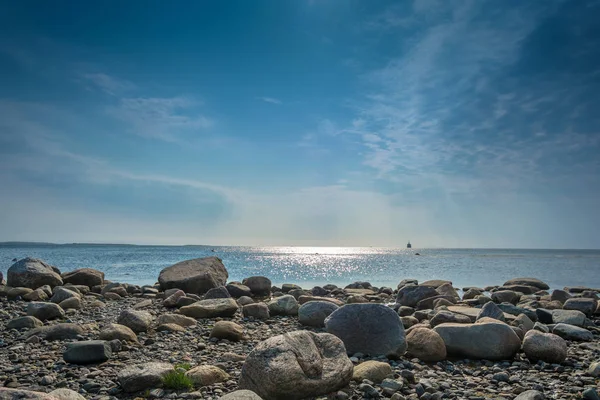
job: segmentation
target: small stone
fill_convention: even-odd
[[[388,363],[370,360],[362,363],[354,367],[353,375],[352,378],[354,381],[361,382],[365,379],[369,380],[376,383],[381,383],[387,376],[392,374],[392,369]]]

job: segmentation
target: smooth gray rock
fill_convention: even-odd
[[[50,299],[51,302],[58,304],[65,300],[72,298],[81,298],[80,294],[74,291],[69,289],[62,286],[59,286],[54,288],[53,294],[51,298]]]
[[[556,324],[561,323],[582,327],[584,325],[586,317],[584,313],[580,311],[576,310],[562,310],[558,309],[556,310],[551,310],[552,318],[552,323]]]
[[[228,291],[224,286],[214,288],[210,289],[205,293],[204,299],[209,299],[226,298],[230,298],[232,297]]]
[[[89,341],[84,341],[71,343],[67,344],[67,349],[63,354],[63,358],[65,362],[73,364],[84,364],[101,363],[106,361],[112,357],[112,350],[110,345],[107,341],[101,340],[91,340]]]
[[[592,298],[571,298],[566,300],[563,306],[563,310],[577,310],[587,315],[587,316],[591,316],[596,311],[598,304],[597,300]]]
[[[48,394],[59,400],[87,400],[83,396],[72,390],[65,388],[61,388],[52,391]]]
[[[500,321],[505,322],[504,312],[493,302],[488,302],[483,306],[477,316],[476,320],[480,320],[482,318],[487,317],[495,319]]]
[[[567,340],[578,341],[589,341],[593,340],[593,334],[586,329],[562,323],[560,323],[555,325],[553,331],[551,332]]]
[[[74,285],[83,285],[91,288],[92,287],[98,285],[103,285],[104,281],[104,273],[100,271],[94,269],[88,268],[82,268],[73,271],[62,273],[62,279],[64,283],[70,283]]]
[[[32,316],[25,316],[23,317],[18,317],[11,320],[6,324],[6,329],[24,329],[37,328],[43,326],[43,322],[37,318]]]
[[[396,300],[397,303],[403,306],[415,307],[420,301],[432,297],[440,295],[433,287],[429,286],[412,286],[408,285],[401,288],[398,292]]]
[[[242,306],[242,313],[244,317],[252,317],[256,319],[263,319],[261,320],[269,319],[270,317],[269,307],[264,303],[253,303]]]
[[[310,301],[301,305],[298,311],[298,319],[301,324],[316,327],[324,327],[325,325],[324,321],[330,314],[339,308],[338,306],[330,302],[322,301]]]
[[[535,363],[539,360],[549,363],[560,363],[564,361],[567,355],[567,345],[564,339],[555,334],[547,333],[543,333],[535,330],[531,330],[525,335],[522,347],[528,359],[533,363]]]
[[[335,335],[343,341],[347,351],[352,354],[359,352],[372,355],[385,355],[392,358],[400,357],[406,352],[407,346],[404,328],[399,316],[390,308],[381,304],[350,304],[339,308],[325,319],[325,325],[327,332]]]
[[[250,289],[251,293],[258,296],[268,296],[270,293],[272,284],[269,278],[262,276],[254,276],[243,279],[242,284],[246,286]]]
[[[497,304],[498,308],[500,308],[504,312],[516,316],[523,314],[527,315],[534,322],[538,320],[538,317],[536,313],[539,310],[532,310],[527,308],[515,306],[515,305],[507,303],[503,303],[501,304]]]
[[[191,293],[200,295],[215,287],[224,286],[228,277],[228,273],[220,258],[215,257],[207,257],[183,261],[166,268],[161,271],[158,279],[161,290],[176,288],[183,290],[186,293]]]
[[[294,296],[290,295],[283,295],[272,300],[267,304],[271,315],[286,315],[291,316],[298,315],[299,304]]]
[[[190,305],[184,306],[179,309],[180,313],[186,316],[194,318],[204,318],[227,317],[233,316],[237,311],[239,307],[236,301],[230,297],[226,299],[211,299],[198,301]]]
[[[130,342],[137,343],[138,339],[136,334],[133,330],[126,326],[118,324],[109,324],[101,330],[99,335],[99,339],[107,341],[111,341],[117,339],[126,342]]]
[[[42,321],[65,317],[65,313],[63,309],[58,305],[54,303],[40,302],[35,302],[27,304],[27,315],[35,317]]]
[[[435,313],[435,315],[431,318],[430,323],[432,327],[445,323],[471,323],[471,318],[465,315],[464,315],[446,310],[440,310]]]
[[[541,290],[548,290],[549,288],[548,284],[538,279],[534,278],[514,278],[505,282],[503,286],[518,285],[523,285],[536,287]]]
[[[488,318],[489,319],[483,319],[474,324],[459,324],[451,323],[438,325],[434,329],[444,340],[448,354],[464,358],[475,359],[500,360],[512,359],[521,347],[521,340],[510,326],[499,321]]]
[[[545,400],[545,396],[540,392],[536,390],[528,390],[524,392],[523,392],[517,396],[514,400]]]
[[[346,354],[346,350],[342,342],[336,337],[327,333],[318,334],[307,331],[296,331],[272,337],[258,344],[247,357],[243,365],[239,382],[239,388],[252,390],[265,400],[287,399],[296,400],[321,396],[338,390],[347,386],[352,378],[353,366]]]
[[[64,283],[61,278],[60,273],[56,268],[38,259],[27,257],[16,262],[7,270],[7,285],[13,287],[24,287],[32,289],[36,289],[47,284],[52,287],[56,286],[60,286]]]
[[[117,378],[122,389],[127,393],[131,393],[144,390],[162,387],[162,377],[173,370],[173,366],[170,364],[158,362],[151,362],[142,364],[130,366],[123,369],[119,372]]]
[[[0,399],[3,400],[58,400],[57,398],[50,395],[46,393],[40,392],[30,391],[22,389],[15,389],[4,387],[0,387]]]
[[[237,390],[220,397],[220,400],[263,400],[261,397],[252,391],[248,390]]]
[[[162,314],[158,317],[157,321],[157,325],[171,324],[175,324],[183,327],[187,327],[196,326],[198,322],[194,319],[183,315],[166,313],[168,314]]]
[[[500,291],[493,292],[491,295],[491,299],[496,303],[510,303],[514,305],[516,305],[520,297],[515,291],[509,290],[498,290]]]
[[[245,296],[250,297],[252,296],[252,293],[249,287],[245,285],[238,283],[230,283],[228,284],[227,284],[226,288],[229,293],[231,297],[238,298]]]
[[[30,337],[36,335],[40,336],[46,340],[50,341],[59,340],[76,339],[83,335],[84,331],[82,327],[76,324],[70,323],[61,323],[59,324],[51,325],[33,329],[26,333],[26,337]]]
[[[145,332],[148,330],[152,323],[153,319],[152,314],[146,311],[128,309],[121,312],[117,319],[117,323],[125,326],[131,329],[134,333]]]

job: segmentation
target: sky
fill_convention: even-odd
[[[89,2],[58,0],[53,2],[0,0],[0,225],[0,241],[98,242],[105,243],[240,245],[373,246],[403,247],[409,239],[415,247],[600,248],[600,24],[600,1],[447,0],[367,1],[348,0],[114,1]]]

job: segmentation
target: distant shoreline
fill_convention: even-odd
[[[556,251],[600,251],[600,248],[552,248],[500,247],[414,247],[410,249],[403,247],[371,246],[321,246],[299,245],[221,245],[199,244],[144,244],[122,243],[88,243],[84,242],[80,243],[25,242],[10,241],[5,242],[0,242],[0,247],[50,247],[54,246],[59,247],[95,247],[109,246],[120,247],[192,247],[213,248],[236,247],[242,248],[247,247],[282,248],[288,247],[299,248],[355,248],[359,249],[372,248],[415,251],[426,249],[437,250],[514,250],[545,251],[551,250]]]

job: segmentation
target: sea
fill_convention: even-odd
[[[477,249],[458,249],[424,248],[401,249],[368,247],[250,247],[228,246],[171,246],[68,244],[64,245],[42,244],[1,244],[0,249],[0,270],[5,274],[15,258],[20,259],[28,256],[42,259],[64,272],[85,267],[102,270],[108,280],[141,285],[156,283],[160,270],[181,261],[200,257],[215,256],[221,258],[228,271],[230,281],[240,281],[246,277],[258,275],[269,277],[274,284],[294,283],[306,288],[330,283],[342,286],[358,281],[366,281],[377,287],[386,286],[395,288],[401,280],[409,278],[421,281],[432,279],[443,279],[452,281],[455,287],[499,285],[513,277],[534,277],[545,281],[553,289],[571,286],[600,287],[600,250]]]

